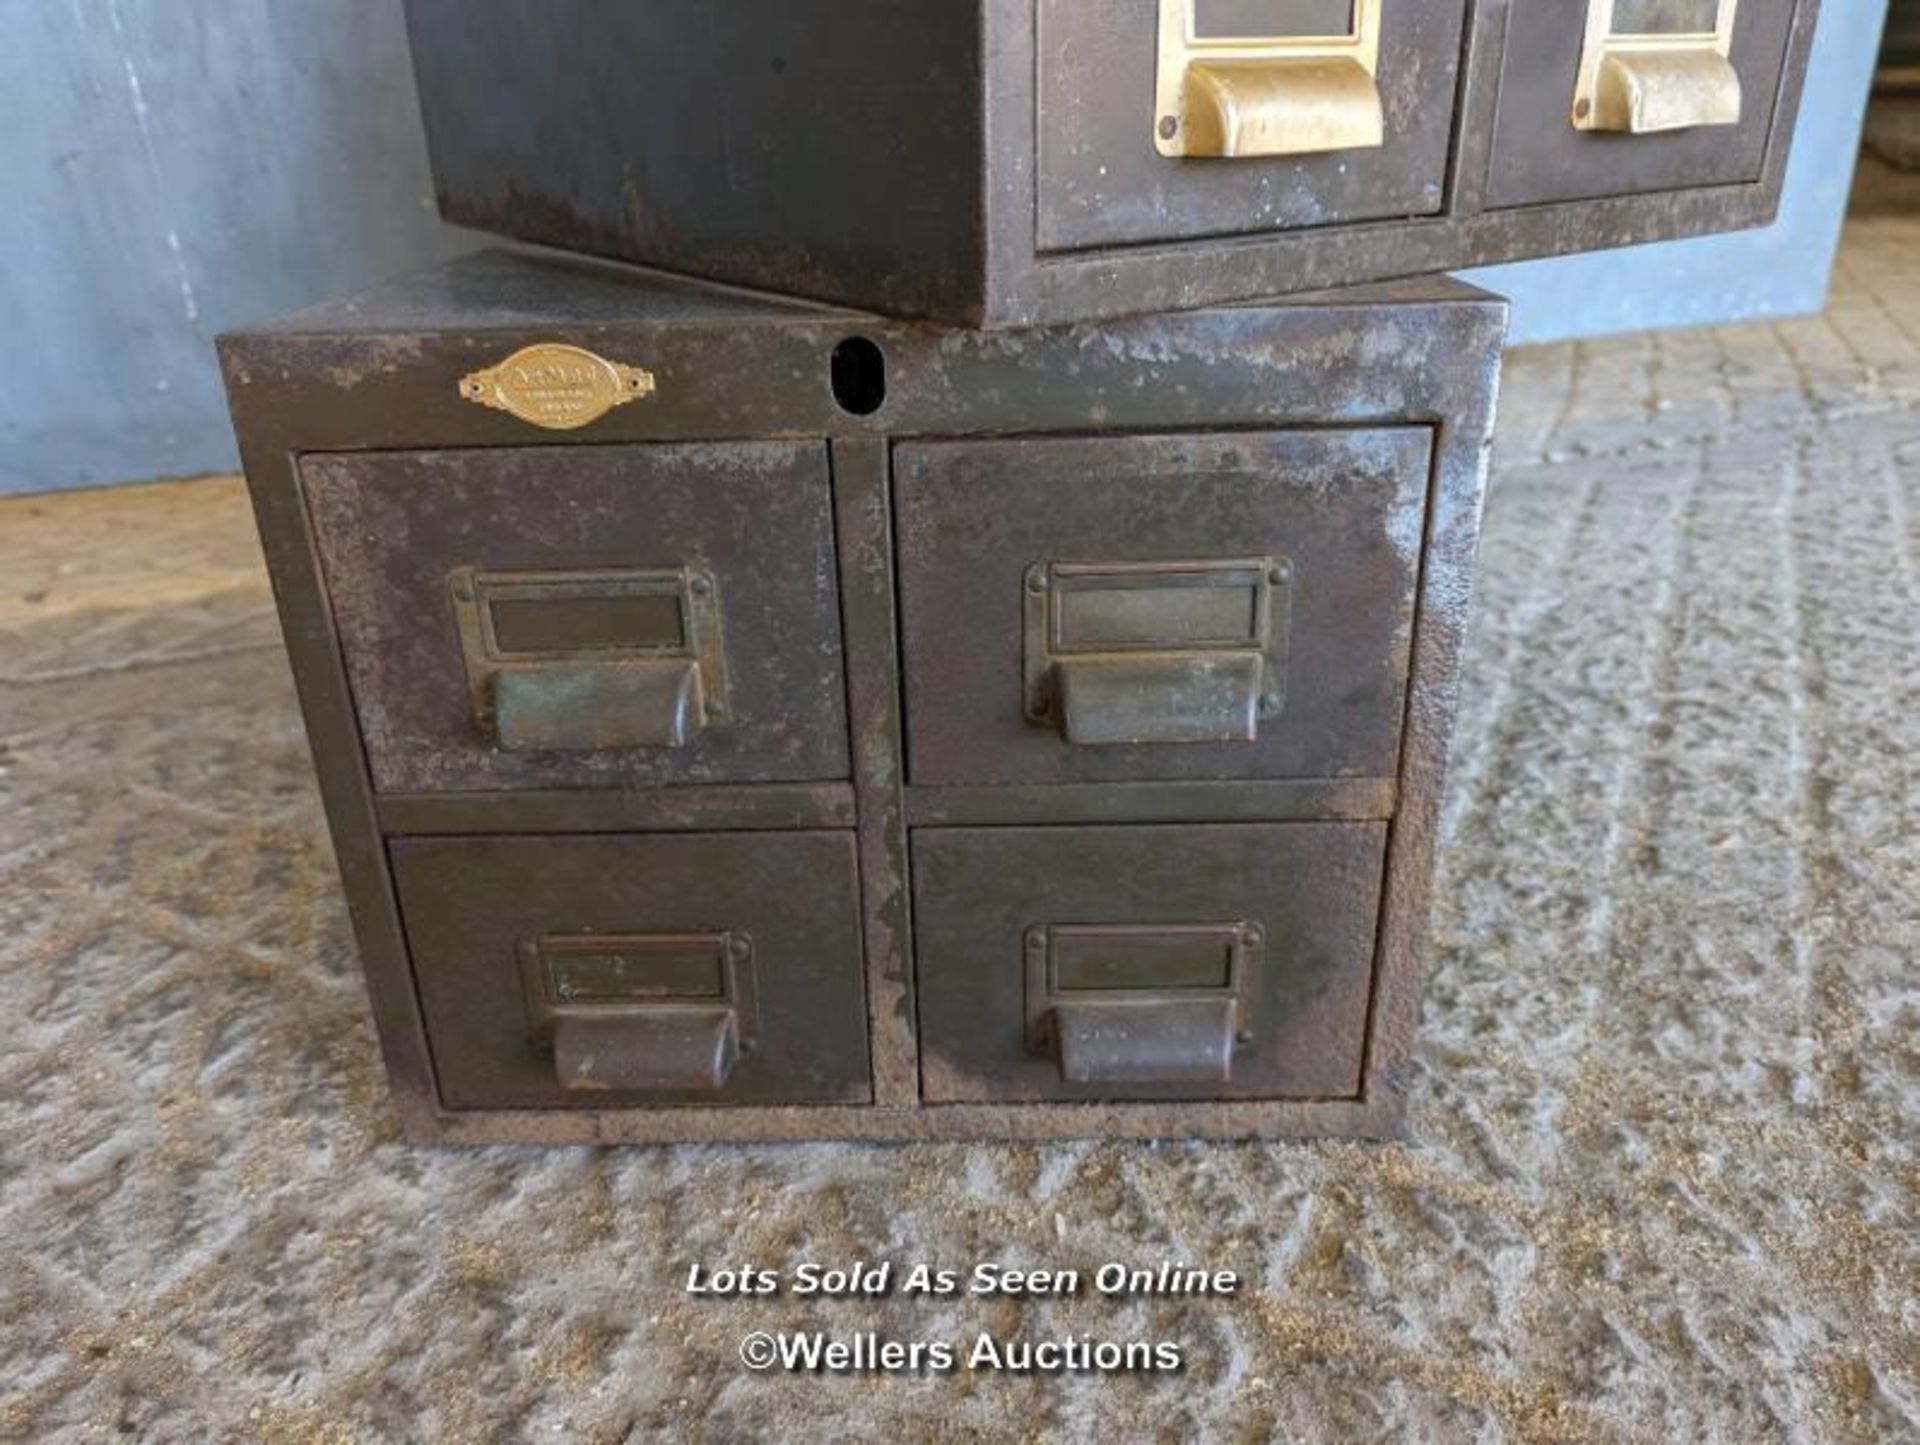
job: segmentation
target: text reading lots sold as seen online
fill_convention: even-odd
[[[1109,1261],[1087,1275],[1076,1269],[1020,1270],[982,1261],[966,1273],[919,1264],[897,1271],[892,1261],[870,1263],[858,1261],[844,1266],[797,1265],[788,1276],[779,1270],[744,1266],[711,1270],[698,1263],[691,1266],[685,1283],[688,1295],[715,1297],[772,1296],[784,1293],[801,1297],[886,1297],[897,1290],[904,1295],[951,1296],[1078,1296],[1086,1289],[1107,1296],[1233,1295],[1239,1287],[1238,1273],[1163,1263],[1147,1269]]]

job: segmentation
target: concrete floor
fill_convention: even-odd
[[[1828,314],[1791,324],[1649,336],[1518,353],[1511,361],[1459,741],[1411,1139],[1401,1146],[839,1147],[423,1152],[398,1144],[244,497],[233,480],[0,502],[0,1211],[0,1435],[21,1439],[780,1438],[1890,1440],[1920,1431],[1915,957],[1920,957],[1920,574],[1920,220],[1874,215],[1851,226]],[[1242,1271],[1250,1291],[1226,1302],[702,1301],[682,1292],[686,1267],[855,1259],[1075,1267],[1174,1260]],[[1180,1340],[1190,1364],[1178,1377],[795,1377],[747,1373],[734,1357],[744,1331],[812,1326],[968,1341],[976,1331]]]

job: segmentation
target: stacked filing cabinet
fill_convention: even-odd
[[[494,0],[408,0],[439,201],[448,218],[611,261],[493,252],[224,341],[229,390],[389,1065],[410,1133],[448,1141],[1381,1133],[1394,1129],[1407,1085],[1435,819],[1474,551],[1503,317],[1499,300],[1442,279],[1302,295],[1309,289],[1762,223],[1776,206],[1817,0],[588,0],[544,9]]]
[[[1447,280],[1089,326],[989,334],[900,323],[577,262],[493,252],[223,342],[230,395],[388,1060],[411,1134],[453,1140],[1375,1133],[1393,1128],[1407,1079],[1435,813],[1475,543],[1504,304]]]
[[[913,0],[581,0],[551,8],[499,0],[407,0],[413,49],[441,207],[449,219],[502,234],[836,302],[987,327],[1028,325],[1201,305],[1764,224],[1777,207],[1818,0]]]

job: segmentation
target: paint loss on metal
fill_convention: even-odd
[[[1403,1106],[1437,798],[1467,600],[1503,307],[1441,280],[1354,295],[1005,335],[904,326],[567,263],[492,255],[224,344],[256,502],[399,1107],[415,1138],[533,1140],[1390,1133]],[[673,386],[536,447],[516,419],[462,400],[456,379],[556,334],[602,356],[645,356]],[[857,333],[886,357],[885,406],[850,416],[827,384],[835,348]]]

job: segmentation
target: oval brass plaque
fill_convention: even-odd
[[[526,422],[546,429],[567,430],[587,426],[618,406],[654,394],[656,380],[650,371],[613,362],[583,348],[559,343],[541,343],[521,349],[498,364],[464,376],[458,386],[463,399],[506,412]]]

